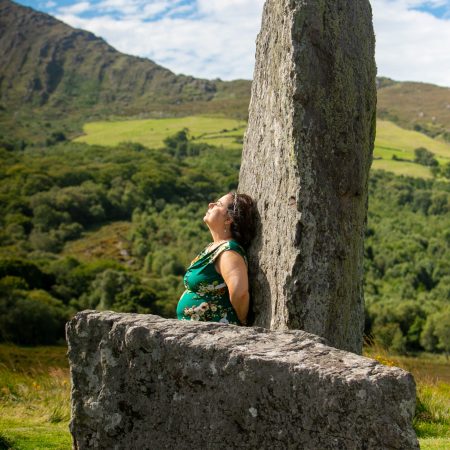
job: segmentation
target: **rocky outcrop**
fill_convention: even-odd
[[[259,215],[259,231],[250,251],[250,266],[256,325],[278,330],[301,329],[326,337],[333,346],[358,353],[362,350],[364,314],[363,287],[363,247],[368,201],[368,176],[371,163],[375,133],[376,96],[373,28],[369,0],[319,0],[311,2],[286,0],[267,0],[264,9],[261,29],[257,42],[256,61],[247,129],[239,181],[239,191],[251,194],[257,202]]]
[[[227,449],[234,448],[257,449],[366,449],[419,449],[411,424],[415,403],[415,387],[412,375],[400,369],[384,366],[373,360],[327,346],[324,339],[302,331],[271,331],[261,328],[247,328],[224,324],[171,320],[149,315],[123,314],[108,312],[84,311],[76,315],[67,325],[67,334],[72,382],[72,418],[70,426],[75,449]]]

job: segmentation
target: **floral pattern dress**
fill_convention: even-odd
[[[241,325],[236,313],[230,301],[228,289],[223,278],[215,269],[215,260],[223,251],[232,250],[240,254],[248,265],[246,254],[244,249],[233,239],[222,244],[212,250],[204,249],[190,264],[184,277],[184,282],[185,290],[180,299],[177,306],[177,319],[182,320],[211,321],[223,323]]]

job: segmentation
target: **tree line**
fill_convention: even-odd
[[[176,303],[183,290],[182,277],[189,262],[210,238],[202,219],[208,202],[237,186],[241,155],[239,151],[199,144],[189,139],[189,130],[182,130],[166,139],[163,149],[149,149],[139,144],[123,143],[116,147],[92,146],[60,140],[46,146],[0,147],[3,164],[0,170],[0,221],[0,339],[24,344],[53,343],[64,338],[64,322],[76,312],[85,308],[157,314],[174,318]],[[376,340],[389,349],[402,353],[426,350],[449,352],[450,290],[450,184],[441,181],[402,177],[381,171],[372,171],[369,183],[369,208],[365,244],[365,259],[366,337]],[[63,251],[67,243],[84,237],[91,229],[120,220],[131,222],[130,230],[127,236],[132,266],[106,256],[85,262]]]

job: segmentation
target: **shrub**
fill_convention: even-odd
[[[55,344],[59,340],[64,338],[64,329],[65,323],[69,317],[69,311],[64,309],[62,302],[59,301],[50,296],[46,291],[38,290],[27,291],[23,290],[15,289],[6,296],[4,295],[0,297],[0,340],[11,342],[21,345],[38,345]]]
[[[438,166],[438,162],[434,157],[434,153],[430,152],[430,151],[423,147],[419,147],[414,150],[415,156],[414,162],[415,162],[422,165],[429,166]]]

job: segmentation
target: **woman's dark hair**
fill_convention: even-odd
[[[234,239],[246,249],[248,248],[255,233],[255,203],[249,195],[245,194],[241,194],[234,192],[228,192],[232,197],[232,201],[228,207],[228,213],[232,221],[230,228],[231,234]]]

